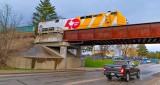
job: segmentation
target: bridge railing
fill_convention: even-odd
[[[39,43],[50,42],[61,42],[63,37],[63,29],[62,29],[58,27],[57,26],[54,30],[50,31],[44,31],[40,33],[38,33],[40,34],[36,36],[35,43]]]

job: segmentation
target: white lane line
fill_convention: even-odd
[[[78,81],[72,82],[70,82],[63,85],[72,85],[76,84],[85,83],[89,82],[96,81],[104,79],[107,79],[105,78],[98,78],[94,79],[91,79]]]

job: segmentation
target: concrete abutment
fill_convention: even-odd
[[[69,51],[70,45],[68,42],[55,42],[57,43],[47,44],[48,43],[36,44],[35,48],[36,47],[39,49],[34,49],[35,53],[28,54],[28,52],[27,51],[27,55],[16,55],[16,54],[8,59],[7,65],[13,67],[18,68],[22,68],[39,69],[54,69],[54,70],[58,69],[62,69],[77,68],[82,66],[81,57],[81,48],[79,47],[75,47],[76,52],[77,51],[76,55],[75,55]],[[28,49],[31,51],[34,51],[30,49]],[[56,45],[53,45],[54,44]],[[39,50],[40,49],[42,50]]]

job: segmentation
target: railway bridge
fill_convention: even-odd
[[[160,41],[160,22],[155,22],[153,23],[149,23],[137,24],[129,25],[119,26],[98,28],[92,29],[74,30],[64,31],[63,41],[73,43],[79,43],[79,45],[106,45],[123,44],[148,44],[159,43]]]
[[[35,40],[35,43],[51,48],[52,52],[54,52],[59,55],[59,58],[62,58],[63,66],[64,68],[68,68],[71,62],[68,62],[68,58],[67,60],[68,55],[68,51],[72,52],[72,54],[74,54],[79,58],[81,58],[81,46],[98,45],[106,45],[125,44],[149,44],[160,43],[160,22],[151,22],[153,23],[148,23],[136,24],[120,26],[105,27],[85,29],[75,30],[70,30],[64,31],[61,33],[57,32],[56,34],[49,33],[49,34],[42,35],[38,35]],[[59,51],[55,51],[55,49],[57,50]],[[73,64],[77,62],[72,63]]]

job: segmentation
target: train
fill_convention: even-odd
[[[92,14],[84,16],[78,16],[74,18],[64,19],[57,19],[52,21],[40,22],[38,26],[38,33],[41,34],[56,32],[58,31],[56,30],[72,30],[87,29],[96,28],[103,27],[118,26],[125,25],[127,24],[127,20],[120,12],[116,10],[117,11],[110,11],[104,12],[97,14]]]

